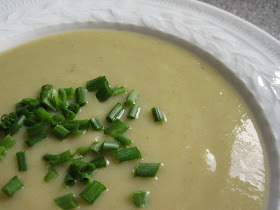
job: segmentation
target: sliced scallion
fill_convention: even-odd
[[[63,124],[65,121],[65,117],[61,114],[55,114],[57,115],[53,115],[50,122],[51,125],[54,126]]]
[[[78,103],[81,108],[83,106],[87,103],[85,93],[85,89],[81,87],[78,87],[75,91],[77,105]]]
[[[19,171],[27,171],[28,167],[27,166],[27,162],[26,158],[25,151],[21,151],[16,153],[17,158],[18,166]]]
[[[59,154],[60,155],[57,155],[45,154],[43,157],[44,160],[50,163],[52,167],[56,165],[58,165],[66,162],[71,160],[73,155],[72,155],[70,150],[68,150],[64,152]]]
[[[75,185],[76,181],[76,179],[71,175],[72,174],[68,172],[65,177],[64,183],[64,187],[67,188],[69,188]]]
[[[89,124],[89,120],[70,120],[63,126],[70,131],[72,132],[70,133],[79,134],[83,134],[88,130]]]
[[[42,122],[38,122],[40,123],[37,123],[34,125],[26,129],[28,138],[30,138],[30,139],[42,134],[43,132],[44,134],[44,124]]]
[[[90,119],[90,122],[92,126],[95,131],[103,130],[104,128],[98,117],[94,117]]]
[[[106,187],[104,185],[97,181],[93,181],[90,185],[88,185],[80,195],[82,197],[87,201],[89,202],[87,203],[93,204],[98,197],[106,190]]]
[[[131,105],[134,104],[136,100],[138,95],[138,91],[134,89],[129,93],[129,94],[126,100],[125,104],[129,106],[133,106]]]
[[[134,203],[137,208],[142,208],[146,206],[147,204],[147,193],[142,191],[136,191],[138,192],[133,192],[132,194],[132,198]]]
[[[125,146],[130,146],[132,144],[132,140],[131,140],[123,135],[121,134],[117,134],[119,135],[115,136],[115,139],[120,143]]]
[[[124,86],[120,86],[118,87],[112,88],[113,96],[116,96],[121,94],[126,93],[126,88]]]
[[[91,176],[88,174],[83,174],[80,178],[80,182],[82,185],[86,185],[90,183],[91,183]]]
[[[127,118],[132,119],[138,118],[140,112],[140,108],[139,105],[135,104],[133,104],[130,109],[129,114],[128,112]]]
[[[67,109],[75,113],[76,114],[79,112],[80,108],[79,104],[73,103],[75,104],[69,104],[67,107]]]
[[[138,163],[138,164],[135,171],[135,176],[144,177],[155,177],[156,174],[160,166],[160,163]]]
[[[108,100],[111,96],[113,94],[109,84],[108,82],[104,82],[103,87],[101,89],[100,88],[96,94],[96,98],[97,98],[99,102],[104,102]]]
[[[41,107],[39,108],[38,108],[34,110],[34,114],[36,117],[40,122],[49,123],[52,117],[52,115],[45,110],[45,109]]]
[[[90,147],[89,149],[93,152],[97,154],[100,154],[103,144],[102,142],[93,142],[93,143]]]
[[[52,134],[58,138],[58,139],[63,140],[67,137],[68,134],[70,134],[70,131],[61,125],[57,125],[51,132]]]
[[[58,174],[56,170],[52,167],[48,167],[48,173],[45,175],[44,180],[45,182],[49,182],[54,179],[58,177]]]
[[[46,137],[45,133],[41,133],[43,134],[39,134],[39,135],[29,139],[25,141],[26,144],[31,147],[35,144],[44,139],[46,139]]]
[[[118,150],[119,148],[119,143],[118,142],[106,141],[106,139],[103,143],[103,147],[101,147],[105,150]]]
[[[113,121],[104,131],[105,134],[110,136],[114,138],[115,137],[119,134],[121,134],[125,132],[129,127],[128,125],[127,125],[122,121],[118,119],[117,119]]]
[[[112,122],[116,119],[120,117],[124,111],[124,109],[122,105],[123,104],[117,103],[110,112],[106,118],[106,119],[108,122]]]
[[[59,207],[64,210],[76,208],[78,208],[78,205],[74,195],[71,193],[69,193],[69,194],[55,198],[54,200]]]
[[[7,196],[12,197],[14,194],[16,192],[22,188],[23,186],[23,185],[20,181],[17,176],[13,177],[2,189],[2,190]]]
[[[63,88],[66,94],[66,99],[72,99],[74,96],[74,90],[71,86],[70,88]]]
[[[89,162],[92,163],[97,167],[95,168],[105,168],[107,165],[105,158],[102,156],[103,157],[98,157],[91,161]]]
[[[6,148],[7,149],[13,146],[16,142],[13,138],[14,137],[9,136],[11,135],[6,135],[0,142],[0,146],[2,146]]]
[[[104,82],[107,82],[107,80],[105,76],[100,76],[92,80],[88,81],[87,81],[86,85],[86,89],[89,91],[93,91],[98,90],[103,87]]]
[[[161,122],[166,121],[165,115],[164,114],[161,110],[161,109],[157,107],[153,107],[151,110],[154,117],[155,122]]]
[[[85,174],[91,174],[96,168],[94,164],[80,161],[76,161],[70,164],[72,165],[69,166],[69,170],[72,175],[77,176],[81,176]]]
[[[0,160],[3,160],[5,158],[7,151],[5,147],[4,146],[0,146]]]
[[[120,150],[115,151],[116,156],[119,162],[129,161],[130,160],[137,159],[141,159],[142,157],[140,152],[137,147],[129,147],[131,148],[127,148]]]

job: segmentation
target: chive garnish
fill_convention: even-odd
[[[108,122],[112,122],[116,119],[120,117],[124,111],[124,110],[123,106],[119,103],[118,102],[110,112],[106,118],[106,119]]]
[[[65,107],[65,109],[64,107],[61,111],[65,117],[69,120],[73,120],[76,116],[76,114],[72,111]]]
[[[121,134],[117,134],[119,135],[115,136],[115,139],[120,143],[125,146],[130,146],[132,144],[132,140],[128,139],[128,138]]]
[[[93,181],[90,185],[88,185],[80,195],[82,197],[86,200],[91,204],[93,204],[98,197],[106,190],[106,187],[104,185],[97,181]]]
[[[23,186],[23,185],[20,181],[17,176],[13,177],[2,189],[2,190],[7,196],[12,197],[14,194],[16,192],[22,188]]]
[[[138,164],[135,171],[135,176],[146,177],[155,177],[156,174],[160,166],[160,163],[138,163]]]
[[[115,151],[115,153],[119,162],[129,161],[130,160],[137,159],[141,159],[142,157],[140,152],[137,147],[129,147],[131,148],[126,148],[121,150]]]
[[[138,91],[134,89],[129,93],[129,94],[126,100],[125,104],[129,106],[133,106],[131,105],[135,104],[135,100],[136,100],[138,95]]]
[[[61,125],[57,125],[51,132],[52,134],[58,138],[58,139],[63,140],[67,137],[68,134],[70,134],[70,131]]]
[[[98,157],[91,161],[89,162],[92,163],[94,164],[96,168],[105,168],[107,165],[105,158],[102,156],[103,157]]]
[[[78,103],[81,108],[83,106],[87,103],[85,93],[85,89],[81,87],[78,87],[75,91],[77,105]]]
[[[129,127],[128,125],[127,125],[122,121],[118,119],[117,119],[113,121],[104,131],[105,134],[110,136],[114,138],[116,136],[119,134],[121,134],[125,132]]]
[[[71,160],[73,155],[71,154],[70,150],[68,150],[64,152],[59,154],[60,155],[57,155],[45,154],[43,157],[44,160],[50,163],[52,167],[56,165],[58,165],[66,162],[70,160]]]
[[[94,117],[90,119],[90,122],[92,126],[95,131],[103,130],[104,128],[100,121],[98,117]]]
[[[41,133],[43,134],[39,134],[39,135],[25,141],[26,144],[31,147],[35,144],[44,139],[46,139],[46,137],[45,133]]]
[[[136,207],[138,208],[142,208],[146,206],[147,204],[147,193],[142,191],[137,191],[139,192],[133,192],[132,195],[133,201]]]
[[[54,89],[52,88],[54,87],[50,84],[45,84],[47,85],[44,85],[41,87],[41,91],[46,91]]]
[[[164,114],[161,110],[160,108],[156,107],[152,108],[151,110],[154,117],[155,122],[161,122],[166,121],[165,115]]]
[[[27,166],[27,162],[26,158],[25,151],[21,151],[16,153],[18,163],[18,167],[19,171],[27,171],[28,167]]]
[[[76,181],[76,179],[71,175],[72,174],[68,172],[65,177],[64,183],[64,187],[67,188],[69,188],[75,185]]]
[[[103,143],[103,149],[106,150],[118,150],[119,148],[119,143],[118,142],[114,142],[108,141],[105,140]]]
[[[74,92],[75,92],[73,88],[71,87],[69,88],[63,88],[66,94],[66,99],[72,99],[74,96]]]
[[[97,98],[99,102],[104,102],[110,98],[112,94],[113,94],[109,84],[108,82],[104,82],[103,87],[100,89],[99,90],[96,94],[96,98]]]
[[[116,96],[121,94],[126,93],[126,88],[124,86],[120,86],[118,87],[112,88],[113,96]]]
[[[94,164],[80,161],[76,161],[70,164],[72,165],[69,166],[69,170],[71,174],[72,175],[77,176],[81,176],[85,174],[91,174],[96,168]]]
[[[45,175],[44,180],[45,182],[49,182],[54,179],[58,177],[58,174],[56,170],[52,167],[48,167],[48,173]]]
[[[0,146],[2,146],[6,148],[7,149],[13,146],[16,142],[13,138],[14,137],[9,136],[11,135],[6,135],[0,142]]]
[[[78,156],[82,157],[87,155],[89,151],[89,147],[85,146],[83,146],[79,147],[75,152],[74,155],[78,155]]]
[[[26,129],[28,138],[33,138],[43,133],[44,133],[44,124],[42,122],[38,122],[40,123],[37,123],[34,125]]]
[[[88,130],[89,124],[89,120],[70,120],[63,126],[70,131],[72,132],[70,133],[79,134],[83,134]]]
[[[28,126],[32,126],[36,124],[37,122],[35,119],[30,116],[30,117],[25,120],[24,125],[30,127]]]
[[[0,146],[0,160],[3,160],[5,158],[7,151],[5,147],[4,146]]]
[[[45,110],[45,109],[41,107],[39,108],[38,108],[34,110],[34,114],[36,117],[40,122],[49,123],[52,117],[52,115]]]
[[[89,91],[93,91],[98,90],[101,88],[103,88],[104,81],[105,82],[107,82],[107,80],[105,76],[100,76],[92,80],[88,81],[87,81],[86,85],[86,89]]]
[[[54,200],[59,207],[64,210],[76,208],[78,207],[78,205],[74,195],[71,193],[69,193],[69,194],[55,198]]]
[[[65,121],[65,117],[61,114],[55,114],[57,115],[53,115],[50,122],[51,125],[54,126],[63,124]]]
[[[62,110],[66,108],[66,98],[67,98],[65,90],[61,88],[59,88],[57,93],[58,94],[53,96],[55,103],[56,107],[60,110]]]
[[[67,109],[75,113],[76,114],[79,112],[80,108],[79,104],[73,103],[75,104],[69,104],[67,107]]]
[[[93,142],[89,149],[93,152],[97,154],[100,154],[103,144],[102,142]]]
[[[130,109],[129,114],[128,112],[127,118],[132,119],[138,118],[140,112],[140,108],[139,105],[135,104],[133,104]]]
[[[83,174],[80,178],[80,182],[82,185],[86,185],[91,183],[91,176],[88,174]]]

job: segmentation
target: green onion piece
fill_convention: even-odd
[[[55,198],[54,201],[56,202],[57,206],[59,206],[61,209],[66,210],[71,209],[78,208],[78,205],[74,195],[71,193],[68,194],[60,197]]]
[[[57,115],[53,115],[50,122],[51,125],[54,126],[63,124],[65,121],[65,117],[61,114],[55,114]]]
[[[83,106],[87,103],[85,93],[85,89],[81,87],[78,87],[75,91],[76,97],[76,99],[77,105],[78,103],[81,108]]]
[[[166,121],[165,115],[164,114],[161,110],[160,108],[156,107],[152,108],[151,110],[154,117],[155,122],[161,122]]]
[[[5,147],[4,146],[0,146],[0,160],[3,160],[5,158],[7,151]]]
[[[140,112],[140,108],[139,105],[135,104],[133,104],[130,109],[129,114],[128,112],[127,118],[132,119],[138,118]]]
[[[30,117],[26,119],[24,123],[24,125],[30,127],[28,126],[32,126],[36,124],[38,122],[36,120],[31,117]]]
[[[45,106],[43,107],[45,107],[49,110],[53,111],[57,111],[57,108],[55,107],[55,103],[51,98],[47,97],[43,98],[43,99],[41,103]],[[48,92],[50,92],[49,90]],[[40,97],[41,99],[41,96]]]
[[[34,110],[34,114],[39,121],[42,122],[49,123],[52,117],[52,115],[45,110],[45,109],[41,107],[39,108],[38,108]]]
[[[35,144],[44,139],[46,139],[46,137],[45,133],[43,133],[39,135],[25,141],[26,144],[31,147]]]
[[[82,157],[87,155],[89,151],[89,147],[85,146],[83,146],[79,147],[75,152],[74,155],[78,155]]]
[[[67,109],[75,113],[76,115],[78,113],[80,108],[79,104],[69,104],[67,107]]]
[[[68,150],[64,152],[59,154],[60,155],[57,155],[45,154],[43,157],[44,160],[50,163],[53,168],[56,165],[58,165],[66,162],[71,160],[73,155],[71,154],[70,150]]]
[[[57,94],[58,92],[58,97],[61,101],[66,102],[67,96],[67,94],[64,88],[59,88]]]
[[[24,115],[28,117],[28,115],[34,111],[34,109],[38,108],[40,106],[40,102],[39,101],[35,99],[26,98],[16,104],[16,113],[19,115],[23,114]]]
[[[130,160],[137,159],[141,159],[142,157],[140,152],[137,147],[129,147],[131,148],[126,148],[121,150],[115,151],[115,153],[119,162],[129,161]]]
[[[138,163],[138,164],[135,171],[135,176],[144,177],[155,177],[156,174],[160,166],[160,163]]]
[[[124,86],[120,86],[118,87],[112,88],[113,96],[116,96],[121,94],[126,93],[126,88]]]
[[[71,131],[71,133],[79,134],[83,134],[88,130],[89,124],[89,120],[70,120],[63,126],[67,129]]]
[[[45,175],[44,180],[45,182],[49,182],[54,179],[58,177],[58,174],[56,170],[52,167],[48,167],[48,173]]]
[[[46,91],[54,89],[53,88],[53,86],[49,84],[45,84],[47,85],[43,85],[41,88],[41,91]]]
[[[86,85],[86,89],[89,91],[93,91],[98,90],[101,88],[103,88],[104,81],[105,82],[107,82],[107,80],[105,76],[100,76],[92,80],[88,81],[87,81]]]
[[[76,117],[76,114],[72,111],[67,108],[64,108],[61,110],[63,114],[67,119],[72,120]]]
[[[147,193],[142,191],[137,191],[139,192],[133,192],[132,195],[133,201],[136,207],[138,208],[142,208],[146,206],[147,204]]]
[[[110,98],[112,94],[113,94],[109,84],[108,82],[104,82],[103,87],[100,89],[99,90],[96,94],[96,98],[97,98],[99,102],[104,102]]]
[[[97,181],[93,181],[90,185],[88,185],[85,189],[80,195],[82,197],[86,200],[91,204],[93,204],[98,197],[106,190],[106,187],[104,185]]]
[[[70,131],[61,125],[57,125],[51,132],[52,134],[58,138],[58,139],[63,140],[67,137],[68,134],[70,134]]]
[[[55,103],[56,107],[60,110],[66,109],[67,104],[66,99],[67,95],[66,97],[66,93],[64,89],[60,88],[59,88],[57,93],[55,93],[57,94],[53,96]]]
[[[23,125],[26,119],[26,116],[23,115],[18,118],[18,122],[17,122],[20,127]]]
[[[14,194],[16,192],[22,188],[23,186],[23,185],[20,181],[17,176],[13,177],[2,189],[2,190],[7,196],[12,197]]]
[[[92,163],[94,164],[96,168],[106,168],[107,164],[105,159],[102,155],[102,157],[98,157],[91,161],[89,162]]]
[[[75,93],[74,89],[72,87],[70,88],[63,88],[66,94],[66,99],[72,99],[74,97],[74,93]]]
[[[114,142],[108,141],[105,140],[103,143],[103,149],[106,150],[118,150],[119,148],[119,143],[118,142]]]
[[[119,135],[115,136],[115,139],[120,143],[125,146],[130,146],[132,144],[132,140],[128,139],[128,138],[121,134],[117,134]]]
[[[97,154],[100,154],[103,144],[102,142],[93,142],[93,143],[90,147],[89,149],[93,152]]]
[[[95,131],[103,130],[104,128],[100,121],[98,117],[94,117],[90,119],[90,122],[92,126]]]
[[[26,129],[28,138],[33,138],[43,133],[44,133],[44,124],[41,122],[38,123]]]
[[[111,123],[104,131],[105,134],[110,136],[114,138],[115,137],[119,134],[121,134],[125,132],[129,127],[129,126],[125,124],[125,123],[118,119],[117,119]]]
[[[18,122],[15,122],[12,124],[11,125],[5,132],[6,135],[13,135],[19,131],[20,130],[20,126],[19,126]]]
[[[76,181],[76,179],[68,172],[66,175],[64,182],[64,186],[65,188],[69,188],[75,185]]]
[[[14,138],[9,135],[5,136],[0,142],[0,146],[2,146],[6,148],[7,149],[13,146],[13,145],[17,142],[13,139]]]
[[[110,112],[106,118],[106,119],[108,122],[112,122],[116,119],[120,117],[124,111],[124,110],[123,106],[119,103],[118,102]]]
[[[94,164],[80,161],[76,161],[70,164],[72,165],[69,166],[69,170],[72,175],[76,176],[80,176],[84,174],[91,174],[96,168]]]
[[[18,163],[18,167],[19,171],[27,171],[28,167],[27,166],[27,162],[26,158],[25,151],[21,151],[16,153]]]
[[[129,93],[129,94],[126,100],[125,104],[129,106],[132,106],[130,105],[135,104],[135,100],[136,100],[138,95],[138,91],[134,89]]]
[[[86,185],[91,183],[91,176],[88,174],[83,174],[80,178],[80,182],[82,185]]]

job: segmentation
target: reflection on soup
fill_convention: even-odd
[[[200,58],[182,48],[158,39],[127,32],[95,30],[59,34],[30,42],[0,54],[0,67],[1,77],[0,90],[1,102],[0,107],[1,115],[14,111],[14,104],[25,98],[37,98],[42,85],[50,83],[56,88],[65,87],[85,87],[86,81],[105,74],[112,86],[125,85],[129,93],[134,88],[140,92],[137,101],[141,108],[139,119],[131,120],[126,118],[127,112],[123,113],[122,120],[132,128],[125,132],[126,136],[133,140],[132,146],[138,146],[144,160],[135,160],[119,163],[112,153],[106,151],[105,156],[110,164],[106,168],[94,171],[91,178],[102,183],[108,188],[95,202],[92,207],[78,195],[85,187],[77,183],[74,187],[67,189],[63,187],[67,164],[55,167],[60,177],[46,184],[43,180],[48,170],[46,162],[41,158],[45,153],[58,154],[68,149],[73,152],[80,146],[90,146],[94,141],[113,140],[112,138],[90,128],[85,135],[72,135],[61,141],[49,134],[46,139],[30,148],[23,142],[27,139],[25,129],[14,136],[16,143],[8,152],[6,158],[0,162],[0,185],[3,186],[16,174],[25,186],[10,199],[2,191],[0,195],[0,209],[58,209],[53,199],[71,192],[75,195],[81,209],[135,209],[131,197],[131,193],[140,190],[149,192],[147,209],[260,209],[264,207],[267,184],[266,165],[259,135],[252,115],[240,97],[221,75]],[[103,103],[98,102],[94,93],[86,92],[88,102],[77,115],[76,119],[88,119],[97,115],[106,128],[109,124],[104,118],[116,103],[125,101],[127,94],[116,96]],[[141,178],[133,176],[133,171],[138,162],[163,162],[155,178]],[[28,163],[28,172],[18,172],[15,152],[25,150]],[[161,107],[169,120],[165,123],[155,123],[150,112],[151,107]],[[87,159],[93,159],[96,155],[88,154]]]

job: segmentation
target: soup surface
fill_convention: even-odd
[[[78,183],[73,188],[65,189],[63,185],[68,164],[55,167],[60,176],[47,184],[43,181],[48,165],[42,158],[45,153],[58,154],[68,149],[73,152],[80,146],[90,146],[94,141],[115,140],[101,132],[93,131],[91,126],[85,135],[71,135],[62,142],[47,132],[47,139],[29,148],[24,142],[27,138],[24,128],[14,136],[17,143],[9,149],[5,159],[0,162],[0,187],[4,186],[16,174],[25,186],[11,198],[0,192],[0,209],[58,209],[53,199],[71,192],[75,195],[81,209],[135,209],[131,196],[132,191],[149,191],[147,209],[155,210],[166,209],[261,209],[265,206],[266,178],[266,166],[260,139],[255,127],[253,118],[245,104],[232,87],[212,67],[195,55],[179,47],[161,40],[133,33],[101,30],[90,30],[58,34],[33,41],[0,54],[0,71],[1,75],[0,92],[1,99],[0,108],[1,115],[15,111],[15,104],[25,98],[38,98],[41,86],[45,84],[52,84],[54,88],[69,87],[85,87],[86,81],[105,75],[112,86],[125,85],[129,93],[134,88],[140,92],[137,101],[141,108],[139,118],[134,120],[126,119],[128,107],[121,119],[129,125],[130,129],[123,134],[134,141],[132,146],[138,146],[144,160],[135,160],[119,164],[113,153],[106,152],[105,156],[109,163],[107,168],[94,171],[91,178],[106,185],[107,189],[95,202],[91,207],[79,194],[86,187]],[[86,92],[88,102],[77,115],[76,119],[89,119],[97,115],[106,128],[110,124],[104,119],[117,102],[124,103],[128,93],[111,98],[104,103],[99,103],[93,92]],[[160,168],[155,178],[139,178],[133,176],[133,171],[138,162],[159,162],[163,164]],[[28,172],[18,172],[15,152],[26,150],[28,165]],[[150,112],[151,107],[160,107],[165,113],[168,120],[163,123],[155,123]],[[92,159],[96,156],[90,153],[85,160]]]

